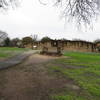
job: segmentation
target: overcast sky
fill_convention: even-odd
[[[32,35],[37,34],[39,39],[43,37],[44,36],[48,36],[54,39],[56,38],[58,39],[62,38],[71,39],[80,38],[80,39],[92,41],[96,39],[100,38],[100,20],[97,21],[94,25],[94,29],[89,31],[89,30],[80,31],[75,28],[75,25],[74,25],[70,23],[65,23],[64,19],[61,19],[60,16],[60,12],[58,8],[52,6],[52,4],[50,5],[45,5],[47,6],[42,5],[37,1],[39,0],[23,0],[23,3],[22,1],[21,6],[13,10],[10,10],[6,12],[2,13],[0,13],[0,30],[7,32],[9,35],[9,37],[13,38],[18,37],[22,38],[23,37]]]

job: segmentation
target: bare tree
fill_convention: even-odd
[[[36,42],[38,38],[38,35],[35,34],[32,36],[33,42]]]
[[[8,36],[8,34],[2,31],[0,31],[0,39],[1,41],[7,38]]]
[[[72,20],[76,21],[79,25],[83,24],[87,24],[90,25],[92,20],[95,18],[97,18],[97,16],[100,12],[100,0],[53,0],[55,1],[55,5],[60,6],[63,10],[63,18],[64,16],[67,20],[68,21]],[[43,0],[40,1],[42,2]]]
[[[8,9],[9,6],[14,7],[14,6],[18,6],[18,4],[20,0],[0,0],[0,8],[5,10]]]
[[[67,17],[69,21],[70,18],[72,22],[72,19],[76,21],[78,21],[76,22],[80,25],[82,23],[84,23],[90,25],[92,20],[94,19],[92,18],[96,18],[100,11],[100,0],[56,0],[52,0],[53,2],[55,1],[56,6],[57,5],[61,5],[61,8],[63,8],[63,15],[66,19]],[[18,5],[16,4],[20,1],[18,0],[0,0],[0,8],[4,8],[4,9],[8,7],[10,6],[8,5]],[[44,3],[43,0],[38,0],[41,4],[45,5],[45,1]]]
[[[37,0],[41,3],[40,4],[46,5],[46,3],[41,1],[42,0]]]
[[[8,34],[2,31],[0,31],[0,46],[4,45],[4,41],[7,39],[8,35]]]

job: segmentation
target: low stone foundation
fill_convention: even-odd
[[[52,56],[62,56],[61,48],[59,47],[56,48],[58,49],[51,51],[46,47],[43,47],[42,52],[41,50],[40,54]]]

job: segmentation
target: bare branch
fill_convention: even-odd
[[[37,0],[41,3],[39,4],[46,5],[48,4],[45,3],[41,1],[43,0]]]
[[[5,10],[9,8],[9,6],[14,7],[14,6],[18,6],[18,4],[20,0],[0,0],[0,8]]]
[[[92,20],[98,17],[96,16],[100,14],[100,0],[55,0],[52,2],[56,2],[54,3],[59,6],[60,5],[62,6],[60,6],[63,10],[63,16],[69,20],[69,19],[77,21],[78,24],[82,24],[83,23],[89,25],[90,25]],[[20,0],[0,0],[0,8],[4,9],[8,9],[9,6],[17,6],[17,5],[19,1]],[[41,4],[46,5],[46,3],[42,0],[38,0]]]
[[[63,3],[62,7],[66,9],[63,10],[63,16],[68,18],[68,19],[72,18],[70,19],[75,19],[76,20],[78,24],[84,23],[90,25],[91,24],[91,20],[97,17],[97,16],[100,12],[100,0],[56,0],[56,1],[59,5],[60,2],[64,2]]]

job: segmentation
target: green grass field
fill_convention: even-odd
[[[81,89],[79,91],[75,91],[70,89],[68,90],[66,87],[66,91],[65,93],[57,94],[52,96],[53,100],[100,100],[100,54],[94,53],[83,53],[71,52],[67,52],[63,54],[65,55],[63,56],[67,56],[69,58],[58,59],[54,61],[54,66],[52,65],[50,70],[54,72],[55,71],[56,71],[62,75],[67,78],[68,77],[73,80],[74,80],[74,81]],[[69,66],[67,65],[71,66],[74,66],[74,68],[67,68],[66,65]],[[56,66],[59,65],[61,66]]]
[[[16,55],[28,50],[29,49],[24,48],[20,48],[8,47],[0,47],[0,59],[3,59]]]

